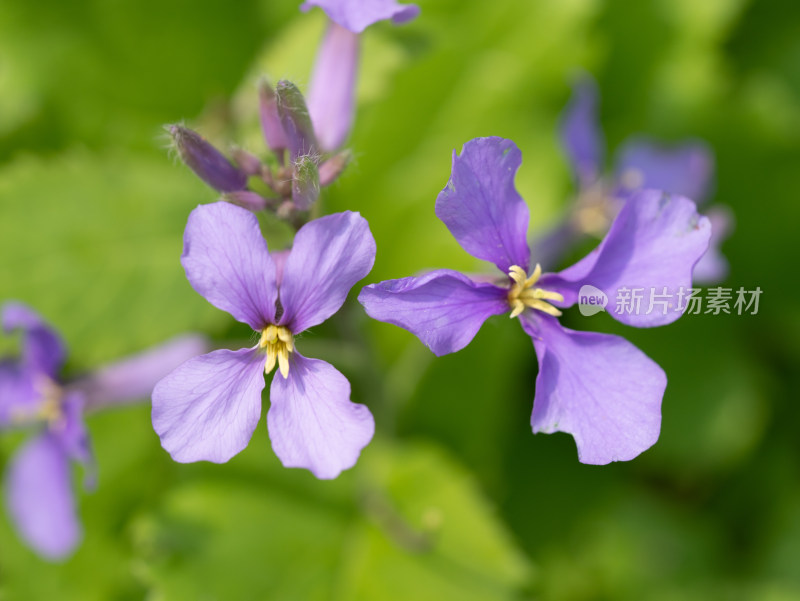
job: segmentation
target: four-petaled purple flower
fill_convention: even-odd
[[[19,450],[10,462],[4,484],[4,496],[9,513],[22,539],[39,554],[48,559],[60,559],[69,555],[81,540],[81,533],[72,486],[71,462],[82,464],[88,472],[87,482],[93,486],[94,461],[83,417],[86,412],[148,397],[155,383],[179,363],[205,349],[204,338],[190,335],[178,338],[163,346],[102,368],[70,382],[61,382],[58,375],[65,358],[65,347],[59,335],[33,311],[21,303],[9,302],[2,307],[2,326],[5,333],[22,332],[21,358],[0,360],[0,431],[33,427],[40,431]]]
[[[351,287],[370,272],[375,258],[375,243],[365,219],[353,211],[333,214],[309,222],[297,232],[290,252],[270,254],[254,214],[225,202],[197,207],[190,215],[185,233],[182,263],[192,287],[212,304],[255,330],[260,336],[256,346],[235,351],[219,350],[187,361],[156,385],[153,395],[153,424],[164,448],[179,462],[206,460],[219,463],[227,461],[246,447],[260,419],[264,376],[277,365],[279,372],[272,379],[267,423],[273,449],[285,467],[306,467],[319,478],[332,478],[354,465],[362,449],[374,434],[374,420],[366,406],[350,402],[350,386],[346,378],[327,362],[302,356],[294,346],[294,337],[329,318],[341,307]]]
[[[309,0],[300,7],[305,12],[316,6],[323,9],[331,21],[316,58],[308,95],[308,107],[321,148],[325,151],[333,151],[342,146],[352,126],[354,112],[359,53],[359,35],[366,27],[379,21],[390,19],[397,24],[408,22],[419,14],[419,8],[414,5],[402,5],[393,0]]]
[[[562,225],[535,245],[548,264],[556,261],[576,236],[585,233],[603,236],[625,199],[637,190],[648,188],[688,197],[699,205],[706,200],[712,186],[714,163],[713,154],[706,144],[698,140],[687,141],[674,146],[665,146],[643,137],[634,137],[623,143],[615,158],[613,177],[603,178],[604,142],[598,114],[598,93],[596,83],[585,73],[576,82],[573,95],[565,111],[561,126],[561,140],[570,162],[578,188],[578,199],[572,213]],[[732,214],[726,207],[716,206],[707,211],[712,225],[712,235],[709,249],[695,267],[694,280],[712,282],[724,279],[728,269],[727,262],[718,247],[729,234],[733,223]]]
[[[566,431],[574,437],[582,463],[599,464],[631,459],[650,447],[658,439],[666,377],[660,367],[625,339],[613,335],[569,330],[558,323],[559,310],[576,304],[581,286],[589,284],[604,292],[613,308],[624,287],[645,289],[641,304],[647,308],[651,292],[672,294],[691,285],[692,268],[706,250],[710,234],[709,220],[698,215],[693,201],[648,189],[636,193],[624,204],[602,243],[580,262],[558,273],[542,274],[538,263],[532,272],[527,237],[529,210],[513,185],[522,154],[512,141],[494,137],[476,139],[465,144],[460,157],[454,153],[451,178],[436,200],[436,213],[468,254],[495,264],[509,278],[498,284],[475,280],[454,270],[439,270],[420,276],[368,285],[358,297],[370,317],[409,329],[438,356],[458,351],[469,343],[487,318],[510,311],[533,341],[539,365],[531,424],[534,432]],[[643,311],[611,315],[619,321],[633,326],[646,327],[670,323],[681,314]]]

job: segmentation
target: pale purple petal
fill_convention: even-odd
[[[459,272],[448,270],[437,270],[421,276],[387,281],[363,287],[358,299],[370,317],[399,326],[413,333],[438,356],[461,350],[472,340],[486,319],[491,316],[508,312],[507,291],[488,283],[477,283]]]
[[[622,208],[602,243],[582,260],[561,272],[542,276],[538,286],[561,293],[564,297],[564,303],[552,302],[559,307],[567,307],[577,302],[580,287],[589,285],[599,289],[608,296],[608,312],[620,322],[639,327],[663,325],[680,317],[682,311],[678,310],[679,291],[691,289],[693,268],[708,247],[711,228],[709,220],[697,213],[695,204],[687,198],[665,194],[656,190],[636,191]],[[639,296],[638,309],[630,311],[634,296]]]
[[[15,330],[21,330],[23,334],[22,357],[25,364],[38,371],[54,379],[64,362],[66,351],[60,335],[34,311],[27,306],[19,302],[11,301],[4,304],[2,308],[2,327],[7,334]]]
[[[347,211],[322,217],[306,224],[296,234],[292,248],[285,264],[280,291],[280,300],[284,310],[280,320],[280,325],[287,325],[293,334],[323,322],[340,308],[352,286],[369,273],[374,262],[376,247],[367,222],[359,213]]]
[[[722,253],[720,247],[723,241],[727,239],[733,230],[735,222],[733,212],[726,206],[718,205],[709,209],[706,214],[711,224],[712,231],[708,250],[695,266],[693,273],[693,280],[698,283],[705,284],[715,284],[725,279],[729,270],[728,261]]]
[[[359,36],[332,21],[325,35],[317,55],[312,76],[307,102],[317,139],[323,151],[332,152],[342,146],[351,129],[355,110],[355,94],[359,57]]]
[[[562,118],[560,133],[562,142],[569,159],[577,180],[582,187],[588,186],[598,178],[601,172],[604,148],[604,139],[599,125],[598,106],[598,93],[596,84],[590,76],[583,74],[575,83],[572,96]]]
[[[29,415],[35,412],[41,395],[36,383],[36,374],[32,369],[15,360],[1,360],[0,365],[0,430],[6,429],[13,426],[18,415]]]
[[[539,363],[533,412],[531,422],[534,433],[567,432],[575,438],[580,462],[590,464],[604,464],[632,459],[653,445],[658,439],[661,421],[661,404],[666,385],[666,376],[659,366],[633,345],[621,337],[591,332],[577,332],[562,327],[557,320],[548,316],[523,314],[520,323],[533,340]]]
[[[277,297],[276,270],[255,215],[245,209],[226,202],[197,206],[190,214],[184,235],[184,248],[181,260],[192,287],[213,305],[229,313],[237,320],[248,324],[255,330],[260,330],[274,322]]]
[[[361,451],[370,441],[374,433],[374,420],[367,406],[350,402],[350,385],[346,378],[331,365],[321,360],[305,358],[295,351],[290,358],[289,376],[284,379],[278,372],[273,378],[270,391],[270,407],[267,418],[269,433],[274,451],[285,467],[298,467],[310,470],[319,479],[331,479],[337,477],[340,472],[355,465]]]
[[[52,435],[60,442],[64,451],[69,458],[82,464],[87,467],[93,465],[93,455],[87,428],[83,418],[85,403],[85,399],[81,393],[73,391],[66,394],[62,401],[62,418],[49,426]]]
[[[246,447],[259,421],[261,412],[261,395],[264,385],[265,354],[257,348],[234,351],[220,350],[188,360],[157,384],[153,392],[152,422],[163,448],[168,451],[174,460],[183,463],[205,460],[217,463],[226,462]]]
[[[72,553],[82,537],[81,527],[78,520],[71,479],[70,462],[59,441],[51,434],[45,432],[31,440],[20,449],[11,461],[5,479],[5,496],[9,514],[21,537],[30,547],[45,558],[53,560],[63,559]]]
[[[187,360],[207,352],[209,345],[205,337],[194,333],[180,336],[140,353],[106,365],[67,385],[69,389],[79,391],[85,399],[86,410],[91,411],[99,408],[147,399],[151,396],[155,384]]]
[[[435,211],[462,247],[474,257],[492,262],[505,274],[512,265],[517,265],[528,271],[530,255],[526,238],[529,219],[528,207],[515,189],[514,182],[515,175],[521,163],[521,152],[512,141],[496,137],[473,139],[464,145],[460,156],[453,153],[452,172],[446,187],[437,196]]]
[[[419,14],[420,10],[416,5],[405,4],[399,4],[394,0],[308,0],[301,5],[301,10],[308,12],[314,5],[322,8],[331,20],[354,33],[360,33],[368,26],[382,20],[391,19],[397,24],[404,23],[414,18]]]
[[[616,179],[623,192],[641,188],[659,189],[669,193],[688,197],[699,205],[707,197],[711,182],[714,166],[713,156],[709,148],[702,142],[694,141],[675,146],[664,146],[642,138],[628,141],[617,154]]]

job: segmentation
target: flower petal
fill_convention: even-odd
[[[688,197],[699,205],[706,197],[710,187],[714,165],[713,155],[708,147],[700,141],[694,141],[671,147],[663,146],[642,138],[628,141],[617,154],[616,178],[623,191],[629,192],[641,188],[659,189],[669,193]]]
[[[42,394],[37,388],[34,370],[23,366],[20,362],[13,360],[1,360],[0,365],[0,430],[13,426],[17,415],[28,415],[36,412],[37,406]]]
[[[585,285],[593,286],[607,295],[609,314],[620,322],[639,327],[649,327],[671,323],[683,313],[676,309],[680,290],[688,290],[691,286],[693,268],[708,247],[711,227],[708,219],[699,215],[693,202],[684,197],[667,195],[658,190],[642,190],[634,193],[622,208],[602,243],[581,261],[556,274],[542,276],[539,286],[561,293],[564,297],[564,303],[552,302],[559,307],[568,307],[577,302],[580,288]],[[634,305],[634,296],[639,297],[638,310]]]
[[[420,10],[416,5],[405,5],[399,4],[394,0],[308,0],[301,5],[301,11],[309,11],[312,7],[317,6],[323,9],[330,19],[354,33],[360,33],[368,26],[382,20],[391,19],[397,24],[404,23],[413,19],[419,14]]]
[[[712,231],[708,250],[695,266],[693,273],[693,280],[699,283],[712,284],[720,282],[727,276],[729,269],[729,263],[721,251],[720,246],[729,236],[733,230],[735,221],[733,213],[727,206],[718,205],[709,209],[706,214],[711,224]]]
[[[72,553],[82,537],[81,527],[78,520],[71,480],[70,462],[62,446],[52,434],[45,432],[32,439],[19,450],[8,467],[5,484],[5,496],[9,513],[22,539],[33,549],[45,558],[55,560],[64,558]]]
[[[280,291],[280,299],[284,312],[280,320],[280,325],[287,325],[293,334],[323,322],[340,308],[353,285],[368,274],[374,262],[376,249],[374,240],[366,220],[358,213],[348,211],[322,217],[306,224],[296,234],[293,245],[284,267]]]
[[[154,428],[161,440],[162,447],[167,450],[175,461],[185,463],[203,460],[219,463],[226,462],[246,447],[259,421],[261,412],[261,393],[264,387],[264,375],[265,355],[256,348],[235,351],[220,350],[188,360],[157,384],[153,392],[152,420]]]
[[[271,406],[267,418],[269,433],[274,451],[285,467],[299,467],[309,469],[318,479],[331,479],[337,477],[340,472],[355,465],[361,451],[370,441],[374,433],[374,420],[367,406],[350,402],[350,385],[346,378],[327,362],[306,358],[294,351],[291,356],[288,378],[275,374],[270,391]]]
[[[314,66],[308,97],[308,107],[318,141],[323,151],[333,151],[342,146],[352,126],[355,109],[355,88],[358,69],[359,53],[359,36],[334,22],[331,22],[321,44]]]
[[[462,247],[474,257],[492,262],[506,274],[512,265],[517,265],[528,271],[530,254],[526,238],[529,219],[528,207],[514,187],[514,177],[521,163],[521,152],[512,141],[496,137],[473,139],[464,145],[460,156],[453,153],[452,172],[446,187],[437,196],[435,211]]]
[[[591,332],[577,332],[564,328],[550,316],[533,316],[522,314],[520,323],[533,340],[539,363],[533,412],[531,422],[534,433],[559,431],[571,434],[575,438],[580,462],[590,464],[601,464],[632,459],[656,443],[660,432],[662,398],[666,387],[666,376],[659,366],[633,345],[621,337]]]
[[[276,270],[255,215],[245,209],[226,202],[218,202],[199,206],[190,214],[184,235],[184,248],[181,260],[189,280],[194,289],[216,307],[229,313],[237,320],[248,324],[255,330],[261,330],[269,323],[274,322],[277,297]]]
[[[66,353],[63,341],[57,332],[34,311],[21,302],[9,301],[2,306],[2,327],[7,334],[15,330],[21,330],[23,334],[23,346],[22,350],[23,362],[37,371],[43,373],[51,378],[55,378],[64,361]]]
[[[387,281],[363,287],[358,299],[370,317],[399,326],[413,333],[438,356],[461,350],[472,340],[486,319],[491,316],[508,312],[507,291],[488,283],[478,283],[461,273],[449,270],[437,270],[421,276]]]
[[[85,400],[85,408],[89,411],[108,406],[149,398],[157,382],[165,377],[185,361],[206,352],[209,345],[205,337],[194,334],[185,334],[140,353],[102,367],[69,384],[68,389],[80,392]]]
[[[575,83],[572,96],[563,114],[560,131],[561,141],[566,151],[576,178],[581,187],[585,187],[597,180],[601,173],[604,147],[604,141],[598,118],[598,95],[596,83],[589,75],[583,74]]]

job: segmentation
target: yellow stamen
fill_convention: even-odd
[[[280,373],[284,378],[288,378],[289,368],[289,354],[294,351],[293,337],[289,329],[284,326],[277,326],[270,323],[262,332],[258,347],[265,349],[267,356],[265,366],[265,373],[269,373],[274,369],[277,363]]]
[[[561,315],[561,311],[547,302],[552,301],[563,302],[563,296],[559,293],[534,287],[542,274],[541,266],[537,264],[532,275],[528,278],[524,269],[516,265],[510,267],[509,276],[513,282],[507,298],[512,310],[510,317],[515,318],[527,308],[535,309],[556,317]]]

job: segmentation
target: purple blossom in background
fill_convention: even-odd
[[[285,467],[306,467],[321,479],[335,478],[342,470],[352,467],[374,432],[374,421],[367,407],[350,401],[350,386],[346,378],[327,362],[302,356],[295,347],[294,337],[327,319],[341,307],[351,287],[370,272],[375,258],[375,243],[367,223],[357,212],[342,212],[311,221],[297,232],[291,251],[270,254],[254,214],[225,202],[197,207],[190,215],[185,233],[182,263],[192,287],[212,304],[252,328],[260,336],[256,346],[235,351],[220,350],[188,360],[157,384],[153,393],[153,424],[164,448],[178,462],[208,461],[224,463],[246,447],[260,419],[265,374],[278,367],[270,388],[271,405],[266,419],[273,449]]]
[[[599,464],[632,459],[655,443],[660,432],[660,407],[667,379],[660,367],[625,339],[607,334],[574,331],[559,325],[561,310],[575,305],[581,285],[590,284],[606,294],[612,307],[622,287],[675,291],[690,287],[693,267],[709,246],[710,226],[708,219],[698,215],[693,201],[654,190],[636,191],[622,207],[603,242],[585,258],[559,273],[542,274],[538,263],[532,271],[527,238],[529,210],[513,185],[522,154],[512,141],[493,137],[475,139],[465,144],[460,156],[454,153],[451,178],[436,200],[436,213],[464,249],[474,257],[494,263],[507,277],[498,284],[475,280],[459,272],[443,269],[422,275],[365,286],[358,298],[371,317],[409,329],[438,356],[465,348],[488,317],[508,312],[519,317],[523,330],[532,338],[539,364],[531,423],[534,432],[568,432],[575,438],[581,463]],[[681,315],[673,312],[611,314],[620,321],[638,327],[663,326]]]
[[[714,163],[712,152],[704,142],[694,140],[667,147],[643,137],[631,138],[622,145],[614,161],[614,173],[610,180],[603,178],[604,149],[605,145],[599,122],[597,85],[589,76],[583,75],[576,83],[573,96],[566,109],[561,126],[561,140],[570,162],[578,188],[578,201],[567,220],[534,244],[546,264],[555,263],[567,249],[571,241],[583,234],[603,235],[626,199],[635,191],[646,188],[663,190],[668,193],[688,197],[699,205],[706,200],[712,186]],[[708,210],[714,230],[709,250],[695,268],[695,280],[713,282],[723,279],[727,273],[727,263],[719,249],[719,245],[728,235],[733,224],[730,209]]]
[[[358,67],[360,41],[359,36],[365,28],[379,21],[390,19],[396,24],[408,22],[420,13],[418,6],[398,4],[395,0],[309,0],[300,7],[305,12],[316,6],[322,8],[331,20],[319,50],[313,72],[308,97],[308,106],[322,151],[334,151],[343,145],[351,129],[355,110],[355,96]]]
[[[100,369],[70,382],[60,382],[58,375],[65,358],[65,348],[60,336],[33,311],[21,303],[9,302],[2,306],[2,326],[5,333],[22,332],[21,358],[0,360],[0,431],[22,428],[34,428],[38,431],[11,459],[4,480],[4,497],[9,514],[21,538],[42,557],[55,560],[66,557],[76,548],[82,536],[72,487],[71,462],[79,463],[87,469],[89,484],[93,486],[94,461],[83,416],[88,411],[145,398],[150,394],[155,383],[176,365],[206,348],[204,340],[197,336],[184,336],[152,350]]]

